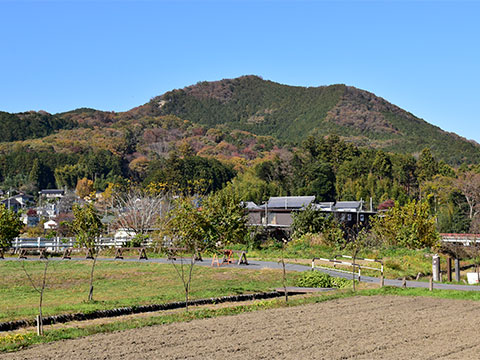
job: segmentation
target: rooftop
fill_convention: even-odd
[[[315,201],[315,196],[289,196],[287,197],[270,197],[269,201],[266,204],[268,208],[276,209],[299,209],[307,206],[311,203]]]

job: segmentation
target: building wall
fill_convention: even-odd
[[[269,224],[282,225],[286,225],[290,226],[291,225],[293,221],[291,213],[283,212],[277,212],[273,211],[268,213]]]
[[[249,212],[248,215],[248,224],[253,225],[263,224],[262,223],[262,213],[260,212]]]

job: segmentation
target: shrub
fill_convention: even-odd
[[[295,281],[295,285],[301,287],[329,288],[335,287],[336,288],[343,288],[348,286],[350,282],[349,280],[341,278],[336,278],[324,273],[317,271],[306,271],[301,274]]]

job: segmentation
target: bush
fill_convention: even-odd
[[[344,288],[350,285],[350,281],[346,279],[333,277],[327,274],[317,271],[306,271],[301,274],[295,281],[295,285],[301,287],[327,288],[333,288],[331,287],[340,288]]]
[[[298,238],[303,235],[308,234],[314,234],[321,233],[324,229],[326,218],[325,214],[322,210],[315,208],[311,203],[302,211],[294,212],[292,216],[293,220],[292,226],[293,234],[293,238]]]

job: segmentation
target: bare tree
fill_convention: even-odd
[[[184,260],[182,253],[180,256],[180,267],[176,264],[174,259],[170,259],[172,264],[182,282],[184,288],[185,294],[185,301],[186,311],[188,311],[188,303],[190,290],[191,288],[192,276],[195,263],[195,251],[191,255],[189,262]]]
[[[30,275],[25,267],[25,263],[26,262],[22,261],[22,268],[34,290],[39,294],[39,303],[38,307],[39,313],[37,317],[37,335],[43,335],[43,316],[42,312],[43,302],[43,297],[46,286],[47,273],[49,262],[48,258],[43,259],[44,267],[42,279],[40,285],[36,285],[35,281],[33,280],[31,275]]]
[[[473,172],[469,171],[464,173],[460,175],[456,182],[457,186],[462,192],[466,200],[469,207],[469,218],[472,219],[479,213],[480,209],[480,174]]]
[[[170,202],[164,194],[156,195],[151,195],[138,189],[133,189],[125,193],[115,195],[115,201],[116,205],[115,210],[116,220],[119,227],[127,231],[143,237],[155,227],[159,218],[163,218],[168,211],[170,206]]]
[[[351,228],[345,228],[346,239],[345,250],[349,251],[352,259],[352,290],[356,291],[355,271],[356,267],[360,266],[357,262],[356,264],[358,254],[364,249],[368,246],[370,240],[367,233],[365,229],[359,230],[358,226],[354,226]]]

